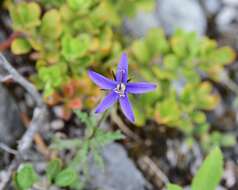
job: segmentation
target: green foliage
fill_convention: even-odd
[[[164,33],[159,29],[153,29],[143,38],[133,42],[130,48],[131,56],[131,62],[135,64],[130,66],[134,68],[138,80],[142,78],[146,80],[155,82],[159,84],[157,89],[158,90],[140,97],[135,97],[133,102],[136,115],[136,123],[139,125],[144,125],[147,119],[152,118],[160,124],[178,128],[188,135],[195,135],[204,139],[207,135],[209,127],[204,110],[211,110],[215,108],[221,99],[218,94],[214,92],[211,82],[202,80],[204,75],[211,80],[218,82],[222,79],[220,77],[225,65],[233,61],[235,57],[233,50],[227,47],[218,47],[215,41],[204,37],[200,37],[193,33],[185,32],[178,30],[170,39],[166,39]],[[232,139],[230,143],[226,144],[232,144]],[[213,143],[208,143],[212,146]]]
[[[118,1],[113,1],[107,0],[103,1],[95,0],[52,0],[46,1],[44,0],[39,3],[23,1],[19,3],[8,5],[13,24],[13,28],[17,31],[22,32],[23,36],[12,43],[12,52],[16,54],[22,54],[29,53],[32,48],[33,57],[36,61],[37,71],[36,75],[31,77],[39,90],[42,90],[46,100],[50,99],[54,99],[55,95],[58,97],[57,101],[53,101],[55,104],[69,102],[74,98],[79,100],[88,99],[87,101],[80,101],[86,109],[95,105],[95,98],[98,92],[87,78],[85,74],[86,68],[93,65],[98,68],[104,71],[110,68],[109,63],[115,63],[114,55],[119,55],[121,52],[122,41],[118,37],[120,34],[113,29],[119,26],[124,16],[133,13],[142,7],[149,8],[154,0],[146,1],[130,1],[128,4],[126,0]],[[65,90],[65,85],[66,87],[72,80],[74,84],[69,88],[74,88],[70,96],[66,90],[62,97],[61,92]],[[123,11],[125,8],[129,8],[127,11]],[[80,91],[84,88],[84,94]],[[86,90],[85,85],[88,87]]]
[[[42,19],[42,22],[40,30],[41,34],[46,38],[52,39],[56,39],[60,36],[62,32],[61,17],[59,11],[55,9],[49,10],[51,11],[46,12]]]
[[[46,170],[46,175],[49,181],[49,185],[53,184],[59,187],[69,187],[75,184],[76,181],[78,177],[78,174],[76,170],[69,167],[68,168],[64,168],[63,169],[61,160],[57,159],[54,159],[49,162],[47,167]],[[33,167],[33,165],[29,163],[30,164],[22,164],[17,171],[14,177],[14,180],[16,188],[20,190],[28,190],[37,182],[41,183],[41,180],[45,181],[43,176],[42,180],[37,174]]]
[[[182,188],[176,185],[172,184],[168,184],[167,186],[167,190],[182,190]]]
[[[13,23],[14,30],[15,29],[19,31],[24,31],[34,29],[34,27],[39,26],[41,21],[40,20],[41,9],[40,8],[38,4],[33,2],[29,3],[23,2],[18,5],[19,6],[14,7],[12,6],[10,10],[11,17],[13,21],[14,25]]]
[[[195,136],[212,146],[215,141],[211,141],[208,134],[209,126],[204,112],[214,109],[220,101],[220,96],[213,88],[211,81],[220,82],[222,73],[225,65],[231,63],[235,57],[233,50],[228,47],[219,47],[215,41],[206,37],[201,37],[192,32],[177,31],[168,39],[161,29],[151,29],[144,38],[128,41],[120,31],[120,26],[124,17],[135,14],[137,10],[151,8],[154,0],[106,0],[102,1],[96,0],[52,0],[48,1],[42,0],[40,4],[23,2],[9,6],[14,29],[23,33],[22,37],[12,43],[12,52],[16,54],[34,53],[30,57],[35,59],[37,73],[30,77],[40,91],[42,90],[46,101],[51,105],[60,104],[65,104],[65,112],[75,107],[80,103],[81,108],[86,109],[95,107],[101,91],[93,85],[86,74],[89,66],[101,73],[109,73],[109,70],[113,70],[123,49],[127,50],[131,69],[130,70],[134,80],[144,80],[153,82],[158,84],[157,91],[141,96],[132,97],[137,126],[143,126],[149,120],[154,120],[159,124],[163,124],[170,127],[176,127],[190,137]],[[227,140],[219,140],[220,144],[227,146],[233,143],[232,137]],[[204,80],[204,77],[210,80]]]
[[[28,53],[31,49],[31,47],[28,41],[24,39],[20,39],[18,38],[16,39],[15,39],[11,45],[11,51],[15,54],[17,55],[24,54]]]
[[[55,179],[55,184],[60,187],[64,187],[71,186],[77,179],[77,173],[74,169],[70,168],[67,168],[63,170],[59,173],[58,174]]]
[[[197,173],[192,182],[192,190],[199,190],[204,189],[215,190],[219,183],[223,174],[223,157],[221,152],[219,148],[214,148],[205,160],[201,167],[199,169]]]
[[[61,161],[62,160],[56,159],[52,160],[48,163],[48,165],[46,170],[46,174],[47,176],[49,181],[51,182],[55,179],[59,172],[60,172],[62,164]]]
[[[32,165],[25,163],[27,164],[22,164],[19,168],[16,174],[15,178],[15,182],[17,189],[22,190],[27,190],[32,187],[33,184],[37,181],[38,177]]]
[[[79,58],[85,55],[89,49],[90,43],[90,39],[89,35],[85,34],[81,34],[76,38],[74,38],[70,36],[64,36],[62,40],[62,54],[65,58],[66,60],[71,61],[75,61]]]
[[[193,190],[201,190],[205,189],[210,190],[215,190],[219,184],[223,174],[223,156],[221,150],[217,147],[212,150],[202,164],[194,177],[192,181],[191,188]],[[168,184],[167,186],[167,190],[182,190],[182,188],[176,185],[172,184]]]
[[[67,82],[67,74],[66,76],[67,69],[64,64],[56,64],[58,65],[53,65],[46,68],[44,67],[40,67],[39,70],[38,78],[44,85],[44,95],[47,96],[53,93],[54,89],[59,88],[66,80]]]
[[[229,133],[225,134],[217,131],[215,131],[210,134],[205,134],[203,133],[202,137],[203,147],[205,150],[209,150],[211,146],[217,145],[215,146],[229,147],[234,146],[236,143],[236,138],[234,134]]]
[[[86,177],[87,177],[88,169],[90,163],[88,158],[90,154],[91,155],[93,159],[98,165],[98,166],[103,167],[103,161],[101,157],[100,153],[102,149],[105,145],[110,143],[116,140],[119,140],[123,138],[123,136],[119,131],[113,132],[106,131],[102,129],[97,126],[97,122],[95,118],[96,117],[89,116],[86,112],[82,112],[76,109],[75,113],[82,123],[84,123],[86,127],[85,132],[85,136],[81,139],[62,139],[56,138],[52,144],[50,148],[55,149],[61,151],[69,149],[74,150],[76,151],[75,155],[69,163],[67,163],[68,167],[73,169],[75,172],[79,172],[79,171],[83,172]],[[74,188],[78,189],[77,184],[73,184]],[[80,179],[75,180],[80,182]],[[83,184],[80,184],[80,188],[81,186]]]

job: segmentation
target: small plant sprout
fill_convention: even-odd
[[[100,87],[105,90],[108,90],[109,92],[107,95],[98,106],[96,109],[96,113],[104,112],[107,109],[111,106],[118,100],[119,100],[120,106],[124,114],[129,121],[134,122],[135,120],[134,115],[131,104],[128,97],[128,93],[135,94],[140,94],[148,92],[155,90],[156,86],[156,84],[144,82],[130,83],[129,84],[128,75],[128,61],[126,53],[122,53],[121,59],[117,69],[116,75],[113,80],[107,78],[93,71],[89,70],[88,73],[92,81]]]

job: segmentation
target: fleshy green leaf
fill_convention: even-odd
[[[55,179],[55,184],[60,187],[65,187],[69,186],[73,184],[77,178],[77,174],[75,170],[71,168],[66,168],[68,169],[65,169],[59,173],[58,174]]]
[[[37,181],[37,177],[38,178],[36,173],[32,165],[33,164],[24,164],[20,166],[19,169],[16,174],[16,183],[18,187],[22,190],[27,190],[32,187],[32,185]]]
[[[89,8],[90,4],[91,6],[92,0],[67,0],[67,2],[70,8],[74,10],[83,10]]]
[[[12,6],[10,10],[10,14],[13,21],[13,26],[16,30],[21,31],[31,29],[39,25],[40,25],[40,20],[39,20],[41,12],[40,8],[38,4],[34,2],[29,3],[23,2],[22,2],[14,6]],[[28,32],[27,30],[26,32]]]
[[[217,147],[213,149],[207,157],[199,169],[192,182],[192,190],[202,190],[204,189],[215,190],[219,183],[223,174],[223,156],[220,149]]]
[[[75,60],[78,58],[82,57],[88,51],[90,44],[90,39],[89,35],[85,34],[81,34],[80,36],[76,37],[75,38],[68,35],[64,36],[62,39],[62,53],[67,60],[70,61]]]
[[[147,45],[147,47],[153,56],[157,54],[164,53],[166,53],[169,49],[169,44],[167,40],[163,31],[164,30],[158,29],[151,29],[148,33],[146,37],[145,41]]]
[[[221,142],[220,143],[222,147],[230,147],[235,145],[236,143],[236,138],[234,134],[223,134],[221,138]]]
[[[45,13],[43,17],[41,27],[41,31],[42,35],[43,35],[51,39],[57,39],[60,35],[62,31],[61,21],[60,14],[57,10],[53,9]]]
[[[18,38],[14,40],[11,45],[11,51],[15,54],[17,55],[24,54],[28,53],[31,49],[31,46],[29,42],[25,39],[21,38]]]
[[[150,59],[149,50],[148,50],[146,45],[144,41],[142,40],[136,40],[138,41],[134,41],[134,43],[132,45],[132,51],[135,57],[139,62],[143,63],[147,63],[149,60]]]

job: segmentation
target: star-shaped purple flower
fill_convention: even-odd
[[[89,76],[93,82],[103,89],[110,91],[107,95],[97,107],[95,112],[98,113],[103,112],[111,106],[112,106],[118,99],[122,110],[124,114],[128,119],[129,121],[134,122],[135,120],[131,104],[128,97],[128,93],[135,94],[140,94],[155,90],[156,86],[155,84],[143,82],[133,83],[129,83],[128,80],[128,65],[127,54],[123,53],[119,64],[117,70],[115,78],[115,80],[112,80],[101,75],[93,71],[89,70],[88,72]]]

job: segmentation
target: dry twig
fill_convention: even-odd
[[[36,89],[33,84],[32,84],[18,73],[18,71],[6,60],[4,56],[0,53],[0,66],[4,68],[11,76],[13,80],[14,80],[18,83],[23,87],[25,88],[28,93],[32,96],[36,103],[38,107],[43,107],[44,105],[43,101],[41,97],[41,96]]]
[[[130,138],[138,142],[141,142],[141,140],[137,134],[136,134],[128,128],[117,114],[115,109],[112,109],[112,111],[110,115],[112,119],[122,131],[124,133]]]
[[[169,183],[169,179],[167,177],[154,162],[151,158],[147,156],[142,156],[144,157],[139,158],[138,163],[139,167],[145,172],[152,178],[154,178],[153,182],[157,184],[154,184],[159,188],[160,188],[168,183]]]
[[[20,140],[18,146],[17,153],[18,153],[7,170],[6,171],[2,171],[0,177],[0,190],[3,190],[7,184],[11,177],[12,172],[17,168],[19,162],[19,158],[22,158],[30,147],[32,143],[34,136],[41,126],[45,123],[47,114],[47,110],[40,95],[36,89],[33,84],[32,84],[19,74],[17,70],[13,67],[11,65],[0,52],[0,66],[6,70],[11,76],[13,80],[20,84],[32,97],[35,101],[37,106],[34,111],[32,120],[28,128]],[[0,78],[4,78],[5,77],[0,77]]]

